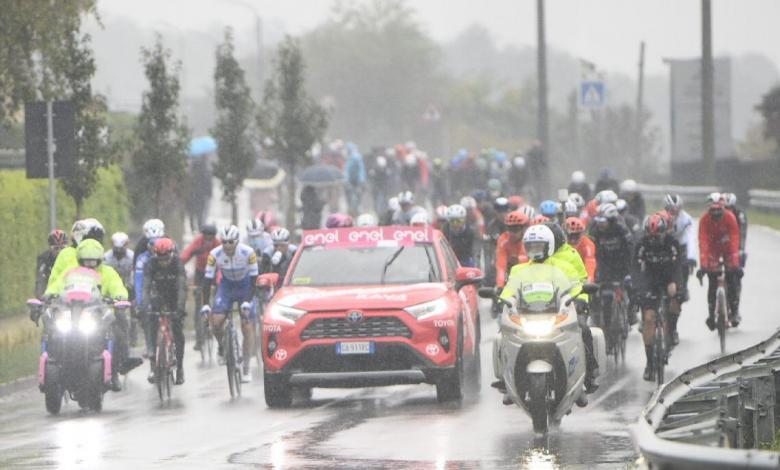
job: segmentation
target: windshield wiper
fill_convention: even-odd
[[[425,251],[429,267],[428,281],[433,283],[436,279],[435,278],[435,270],[431,254],[428,248],[426,246]]]
[[[385,262],[383,268],[382,274],[380,280],[380,284],[385,284],[385,279],[387,271],[390,266],[398,257],[405,247],[402,246],[392,254]]]

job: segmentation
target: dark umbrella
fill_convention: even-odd
[[[253,168],[249,173],[245,181],[245,186],[251,189],[260,189],[275,188],[281,183],[285,176],[285,172],[279,168],[275,162],[264,159],[257,159]]]
[[[303,184],[317,187],[328,186],[340,183],[344,181],[344,175],[340,169],[332,165],[324,164],[315,164],[303,170],[298,177],[299,181]]]

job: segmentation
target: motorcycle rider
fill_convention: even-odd
[[[184,374],[183,370],[185,341],[183,330],[183,320],[186,315],[185,307],[187,294],[186,277],[184,266],[176,252],[174,242],[168,238],[163,237],[156,240],[152,245],[151,250],[152,256],[144,266],[143,304],[141,308],[145,312],[147,320],[146,325],[148,329],[147,335],[151,340],[151,344],[157,344],[158,325],[156,312],[169,311],[177,313],[169,318],[172,335],[174,340],[177,370],[175,384],[180,385],[184,383]],[[150,371],[148,377],[149,383],[155,383],[155,366],[153,356],[150,356]]]
[[[721,195],[713,192],[708,198],[709,202],[708,210],[700,217],[699,226],[700,269],[697,275],[700,279],[706,274],[708,278],[708,298],[709,314],[706,323],[710,330],[715,330],[715,300],[720,259],[722,258],[726,270],[725,279],[727,286],[727,299],[730,309],[730,321],[732,326],[737,327],[741,321],[739,310],[742,270],[740,266],[739,251],[740,236],[738,223],[733,213],[725,209],[725,203]]]
[[[448,222],[443,231],[444,235],[450,243],[461,265],[467,267],[473,267],[476,265],[474,256],[475,244],[475,231],[467,222],[467,213],[466,208],[459,204],[450,205],[447,212]]]
[[[666,335],[677,336],[676,325],[679,314],[679,304],[676,300],[677,286],[680,281],[680,266],[679,257],[681,253],[679,245],[675,238],[667,233],[667,224],[665,219],[657,213],[647,218],[644,225],[644,235],[637,245],[634,258],[639,268],[638,297],[643,314],[643,334],[646,356],[646,367],[642,378],[647,381],[655,381],[656,364],[654,363],[653,344],[655,337],[655,323],[661,300],[664,294],[668,296],[669,304],[666,327]],[[678,340],[671,343],[677,344]]]
[[[251,380],[249,373],[249,358],[253,350],[254,336],[254,324],[256,313],[253,302],[255,296],[256,280],[259,273],[256,254],[252,248],[239,242],[239,229],[231,224],[220,231],[222,245],[212,250],[208,258],[205,277],[209,286],[216,281],[217,272],[221,272],[221,280],[216,290],[214,305],[210,308],[206,302],[201,313],[210,314],[211,325],[217,340],[219,361],[225,360],[222,345],[224,330],[225,315],[230,312],[234,303],[240,303],[241,328],[243,335],[243,359],[244,380]],[[211,288],[205,289],[207,302]]]
[[[68,238],[66,233],[60,229],[55,229],[48,234],[48,242],[49,248],[37,256],[36,273],[35,298],[41,298],[45,292],[52,269],[58,255],[67,245]]]
[[[201,226],[200,233],[182,252],[180,256],[181,264],[186,265],[191,259],[195,258],[195,268],[194,285],[200,287],[200,299],[196,299],[196,307],[208,304],[207,303],[205,292],[205,274],[206,266],[209,254],[212,250],[220,245],[220,241],[216,238],[217,230],[215,224],[206,224]],[[203,333],[202,329],[199,325],[199,316],[197,311],[194,320],[196,324],[196,343],[193,350],[200,351],[203,339]],[[261,235],[255,238],[251,237],[254,231],[248,231],[250,244],[254,241],[262,240],[265,238]],[[250,223],[254,222],[253,229],[257,229],[263,223],[258,219],[253,219]],[[257,251],[262,244],[258,243],[258,247],[253,247]]]
[[[726,209],[732,212],[736,218],[740,232],[740,267],[744,269],[747,255],[745,250],[745,246],[748,226],[747,216],[746,212],[737,206],[737,196],[733,193],[724,193],[723,197]]]
[[[43,295],[47,295],[50,288],[54,282],[58,282],[63,274],[74,267],[78,267],[77,252],[77,245],[84,239],[94,239],[102,244],[104,233],[103,227],[98,220],[92,218],[79,220],[74,223],[71,230],[71,246],[62,249],[57,256],[48,278],[47,287]]]
[[[129,300],[134,300],[134,291],[132,287],[133,277],[133,267],[132,260],[134,256],[134,252],[128,248],[129,242],[129,238],[127,234],[123,232],[116,232],[111,236],[112,248],[104,253],[104,263],[109,266],[115,269],[122,279],[129,293]],[[133,315],[131,315],[130,324],[130,342],[131,346],[135,346],[137,333],[137,323]]]

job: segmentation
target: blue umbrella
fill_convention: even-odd
[[[305,185],[320,186],[326,186],[336,184],[341,182],[344,180],[344,176],[341,170],[333,165],[323,164],[315,164],[305,169],[299,174],[298,178],[301,183]]]
[[[204,155],[218,151],[217,150],[217,144],[215,140],[211,137],[207,136],[193,138],[190,143],[189,152],[188,152],[190,157],[195,157]]]

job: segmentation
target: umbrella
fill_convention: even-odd
[[[284,171],[280,169],[276,163],[272,161],[264,159],[258,159],[254,166],[245,179],[244,186],[250,189],[263,189],[276,188],[283,180],[285,175]]]
[[[215,152],[217,151],[217,143],[213,138],[208,136],[198,137],[191,140],[188,155],[192,157],[200,156]]]
[[[315,164],[303,170],[298,177],[299,181],[303,184],[317,187],[320,186],[327,186],[337,184],[344,181],[344,176],[342,172],[339,168],[332,165],[324,164]]]

